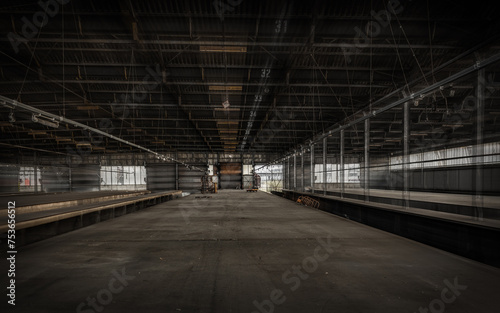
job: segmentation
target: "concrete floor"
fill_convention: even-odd
[[[197,199],[192,195],[186,198],[170,201],[144,210],[20,248],[16,258],[16,284],[17,298],[14,312],[145,312],[269,312],[318,312],[421,312],[430,306],[429,312],[497,312],[500,304],[500,270],[472,261],[320,211],[305,207],[269,194],[227,190],[206,199]],[[0,261],[2,287],[6,285],[7,259],[3,256]],[[2,313],[8,300],[5,295],[0,307]]]

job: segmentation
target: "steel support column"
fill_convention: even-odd
[[[132,154],[132,163],[134,170],[134,190],[137,190],[137,186],[136,171],[137,169],[135,159],[135,154]],[[99,183],[99,191],[100,189],[100,181]]]
[[[287,178],[288,180],[287,169],[287,161],[285,158],[283,161],[282,176],[283,183],[282,181],[283,187],[283,189],[288,189],[288,185]]]
[[[38,193],[38,183],[37,162],[37,155],[35,150],[34,155],[34,177],[35,183],[34,190],[35,188],[35,193]]]
[[[364,125],[364,175],[363,179],[364,189],[365,201],[369,201],[369,194],[370,190],[369,186],[370,180],[370,158],[369,154],[370,142],[370,119],[366,119]]]
[[[296,152],[293,157],[293,168],[294,172],[293,183],[293,190],[297,191],[297,167],[296,156]]]
[[[314,183],[314,179],[315,175],[314,170],[314,161],[315,163],[314,156],[314,149],[315,147],[313,143],[310,147],[311,151],[310,156],[310,174],[311,188],[311,192],[313,193],[315,192]]]
[[[175,186],[176,190],[179,190],[179,171],[178,164],[179,163],[175,162]],[[176,152],[176,159],[178,159],[178,152]]]
[[[288,158],[287,161],[287,189],[291,189],[291,183],[290,166],[290,158]]]
[[[323,139],[323,194],[326,195],[327,193],[327,174],[326,170],[327,154],[327,137],[326,137],[324,138]]]
[[[411,125],[410,124],[410,102],[405,102],[403,105],[403,151],[403,183],[403,200],[405,208],[409,208],[409,201],[410,203],[409,194],[409,149],[410,129]]]
[[[340,132],[340,176],[341,194],[341,198],[343,198],[344,194],[344,169],[344,130],[343,128]]]
[[[101,174],[102,163],[101,159],[101,155],[99,155],[98,158],[98,163],[100,167],[99,176],[98,190],[101,191],[101,183],[102,179]],[[134,180],[135,178],[135,169],[134,171]],[[135,183],[135,180],[134,181]]]
[[[304,175],[305,177],[304,164],[304,158],[305,150],[302,150],[301,153],[301,169],[302,173],[301,180],[301,191],[305,192],[305,182]]]
[[[481,221],[483,218],[483,179],[484,149],[483,142],[484,120],[485,89],[486,80],[485,79],[485,68],[478,70],[476,97],[475,139],[474,146],[474,162],[475,164],[473,184],[475,193],[474,196],[473,203],[475,210],[474,214],[476,219]]]

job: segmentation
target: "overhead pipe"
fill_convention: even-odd
[[[8,98],[4,96],[0,95],[0,104],[11,109],[20,108],[27,111],[35,114],[39,117],[45,118],[55,124],[58,123],[63,123],[71,125],[109,138],[125,144],[154,155],[158,159],[165,161],[170,160],[183,165],[190,169],[195,169],[202,172],[206,172],[206,170],[185,163],[176,159],[159,153],[147,148],[128,141],[95,128],[75,121],[62,116],[56,115],[39,109],[12,99]]]

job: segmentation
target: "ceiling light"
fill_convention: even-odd
[[[200,52],[223,52],[242,53],[246,53],[247,51],[247,47],[241,46],[200,46]]]
[[[71,142],[72,140],[73,139],[67,138],[56,137],[56,141],[59,142]]]
[[[213,86],[209,86],[209,91],[242,91],[242,86],[233,86],[215,85],[211,85]]]
[[[76,146],[91,146],[91,144],[87,142],[79,142],[81,143],[76,143]]]
[[[30,135],[43,135],[48,134],[44,131],[39,131],[33,130],[27,133]]]
[[[227,100],[225,100],[222,104],[222,105],[225,109],[229,107],[230,105],[229,101]]]
[[[58,128],[59,126],[59,122],[52,120],[48,120],[44,118],[44,117],[40,115],[36,116],[33,113],[32,117],[32,121],[43,125],[46,126],[54,128]]]

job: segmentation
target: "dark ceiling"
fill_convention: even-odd
[[[499,21],[495,2],[478,1],[468,5],[450,1],[313,1],[272,1],[226,0],[171,1],[41,0],[52,4],[44,9],[35,1],[3,0],[0,5],[0,94],[45,111],[103,130],[123,139],[159,152],[182,151],[282,153],[367,108],[374,102],[388,95],[386,103],[423,88],[450,75],[499,50]],[[68,145],[90,144],[97,153],[130,152],[129,148],[111,139],[97,143],[80,129],[67,125],[51,128],[32,122],[30,113],[3,107],[0,122],[3,153],[18,154],[31,149],[64,152]],[[442,102],[466,96],[472,89],[470,82],[464,81],[462,88]],[[382,124],[400,124],[396,117],[389,114]],[[46,23],[41,29],[32,23]],[[10,112],[15,121],[9,121]]]

